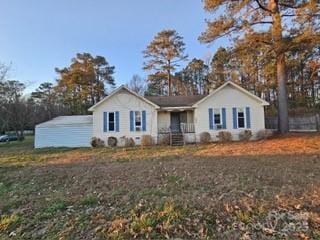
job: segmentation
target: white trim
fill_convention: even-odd
[[[160,107],[147,99],[131,90],[126,87],[127,86],[122,85],[121,86],[110,93],[111,94],[107,96],[97,103],[88,109],[88,111],[94,111],[95,109],[96,108],[108,99],[112,97],[112,96],[116,94],[121,90],[125,90],[149,104],[153,106],[157,109],[160,108]]]
[[[196,109],[194,107],[184,106],[186,107],[181,106],[183,107],[163,107],[157,110],[162,111],[175,111],[179,110],[180,111],[192,110]]]
[[[193,105],[191,106],[193,107],[197,107],[198,105],[206,100],[224,88],[229,85],[231,85],[242,92],[260,102],[262,106],[266,106],[270,105],[269,103],[253,94],[240,86],[237,84],[231,81],[228,81],[226,82],[218,88],[216,89],[211,93],[197,102]]]

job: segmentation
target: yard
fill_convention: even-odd
[[[32,150],[33,138],[27,138],[25,142],[20,142],[0,145],[0,239],[126,239],[133,238],[232,239],[320,239],[320,134],[292,134],[263,141],[222,144],[196,145],[175,148],[171,147],[157,146],[148,148],[112,149],[52,149]]]

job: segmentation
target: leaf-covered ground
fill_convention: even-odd
[[[31,138],[21,143],[0,144],[0,239],[124,239],[140,238],[222,239],[320,239],[320,134],[290,135],[263,141],[204,145],[193,145],[177,148],[158,146],[148,148],[112,149],[55,149],[33,150]]]

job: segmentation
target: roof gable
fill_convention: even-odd
[[[126,86],[122,85],[113,91],[107,96],[93,106],[88,109],[88,111],[93,111],[99,106],[106,101],[122,91],[125,91],[137,97],[143,101],[155,107],[155,108],[159,108],[159,106],[152,102],[142,96],[127,88]]]
[[[230,85],[234,87],[234,88],[252,98],[258,102],[263,106],[265,106],[269,105],[269,103],[253,94],[247,90],[243,88],[237,84],[231,81],[228,81],[225,83],[205,97],[203,98],[193,105],[193,107],[196,107],[203,102],[220,91],[226,87]]]

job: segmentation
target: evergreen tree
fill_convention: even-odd
[[[174,30],[164,30],[159,32],[143,52],[144,56],[146,60],[143,67],[144,70],[153,71],[153,74],[150,74],[148,80],[152,81],[154,80],[158,81],[165,76],[166,82],[167,80],[168,95],[172,95],[172,74],[175,69],[179,66],[179,62],[183,61],[187,59],[187,55],[184,53],[185,49],[185,45],[181,36]]]
[[[245,43],[247,47],[252,47],[264,45],[270,46],[270,50],[274,52],[276,73],[277,79],[279,128],[280,132],[284,133],[288,131],[288,112],[287,89],[286,54],[287,52],[311,43],[319,42],[320,38],[319,15],[320,6],[318,0],[299,0],[295,1],[279,0],[243,0],[239,1],[227,0],[204,0],[204,9],[219,16],[213,20],[208,22],[207,30],[200,36],[200,41],[207,43],[211,42],[221,37],[230,36],[237,38],[245,37],[246,41]]]

